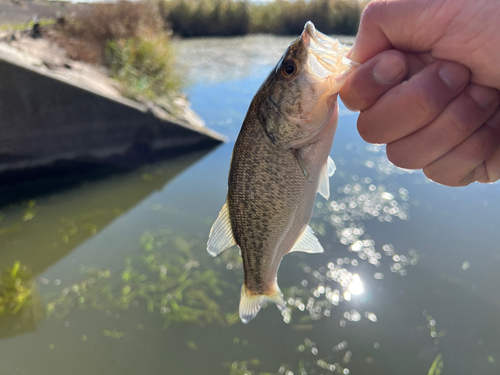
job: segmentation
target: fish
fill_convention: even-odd
[[[314,201],[318,191],[327,201],[329,197],[329,179],[335,171],[335,165],[329,154],[331,150],[339,116],[337,95],[347,76],[357,65],[346,57],[349,48],[315,29],[313,23],[309,21],[305,25],[303,33],[291,43],[280,60],[260,87],[251,102],[234,147],[229,173],[227,199],[211,229],[207,245],[207,252],[214,257],[235,245],[239,247],[243,262],[244,282],[241,291],[239,310],[240,320],[245,324],[256,316],[264,303],[271,301],[281,310],[287,307],[277,282],[278,269],[283,256],[291,252],[322,253],[324,249],[308,224],[312,216]]]

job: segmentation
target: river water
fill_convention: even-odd
[[[20,307],[18,314],[0,316],[0,374],[50,375],[85,374],[369,374],[455,374],[500,374],[500,238],[498,223],[500,184],[474,185],[464,188],[448,188],[429,182],[421,172],[401,170],[388,161],[383,147],[365,144],[356,133],[356,116],[341,105],[339,125],[331,155],[338,168],[331,180],[331,196],[328,202],[318,196],[312,225],[325,249],[325,254],[293,254],[285,256],[277,277],[289,307],[282,313],[270,304],[245,326],[236,317],[243,272],[237,249],[212,260],[205,251],[209,230],[225,200],[228,170],[232,148],[251,98],[291,38],[256,36],[230,39],[201,39],[176,42],[180,63],[190,80],[188,94],[193,106],[211,128],[229,137],[230,141],[212,151],[176,157],[132,172],[68,184],[63,181],[39,182],[31,192],[4,191],[0,216],[0,263],[4,285],[14,274],[30,296],[9,306]]]

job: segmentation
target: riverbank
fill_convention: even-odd
[[[203,120],[192,111],[189,103],[181,90],[181,84],[165,30],[147,20],[149,13],[143,4],[121,2],[103,12],[100,6],[93,7],[86,13],[71,19],[60,18],[56,25],[44,27],[35,24],[31,30],[0,32],[0,95],[3,99],[0,105],[0,114],[3,119],[0,129],[0,171],[3,181],[14,181],[49,173],[53,170],[64,173],[94,165],[103,165],[121,169],[127,169],[189,151],[211,148],[224,141],[224,137],[205,127]],[[75,51],[83,56],[74,56]]]
[[[159,14],[167,29],[171,29],[174,34],[185,37],[214,36],[239,36],[249,34],[267,33],[277,35],[295,35],[300,33],[306,21],[310,20],[323,32],[329,34],[356,35],[361,13],[369,0],[298,0],[290,2],[285,0],[278,0],[267,2],[258,2],[227,0],[204,0],[200,1],[188,0],[155,1],[146,2],[159,7]],[[19,24],[28,23],[33,17],[54,19],[58,17],[74,17],[88,12],[96,5],[87,3],[75,3],[67,1],[23,0],[0,0],[0,25],[7,24]],[[103,7],[113,7],[114,4],[108,4]]]

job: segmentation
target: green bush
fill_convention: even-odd
[[[108,66],[113,77],[124,84],[125,90],[124,95],[133,98],[151,99],[168,96],[179,91],[183,83],[181,75],[177,72],[175,64],[173,51],[166,35],[159,34],[145,38],[141,37],[108,41],[105,48],[105,65]]]
[[[250,18],[247,3],[243,1],[223,0],[206,0],[202,1],[184,0],[163,1],[162,9],[165,19],[174,32],[183,36],[191,37],[198,36],[228,36],[243,35],[248,34]]]
[[[327,34],[343,34],[354,35],[357,31],[362,8],[358,2],[353,0],[298,0],[294,1],[278,0],[263,4],[250,3],[245,1],[229,0],[164,0],[162,4],[163,17],[174,33],[187,37],[200,36],[233,36],[251,33],[269,33],[281,35],[296,35],[301,33],[306,22],[311,19],[318,29]]]

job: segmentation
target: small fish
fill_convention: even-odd
[[[265,301],[273,301],[281,310],[287,307],[277,283],[277,273],[282,257],[291,251],[303,251],[309,253],[322,253],[323,248],[308,225],[312,215],[316,192],[329,199],[329,177],[334,174],[335,166],[329,155],[338,121],[337,94],[350,70],[356,65],[345,57],[349,49],[333,39],[315,30],[314,25],[308,22],[299,38],[292,42],[281,59],[254,96],[234,147],[229,175],[227,199],[211,230],[206,250],[213,258],[232,246],[238,245],[243,259],[244,275],[239,311],[242,322],[246,323],[256,316]]]

